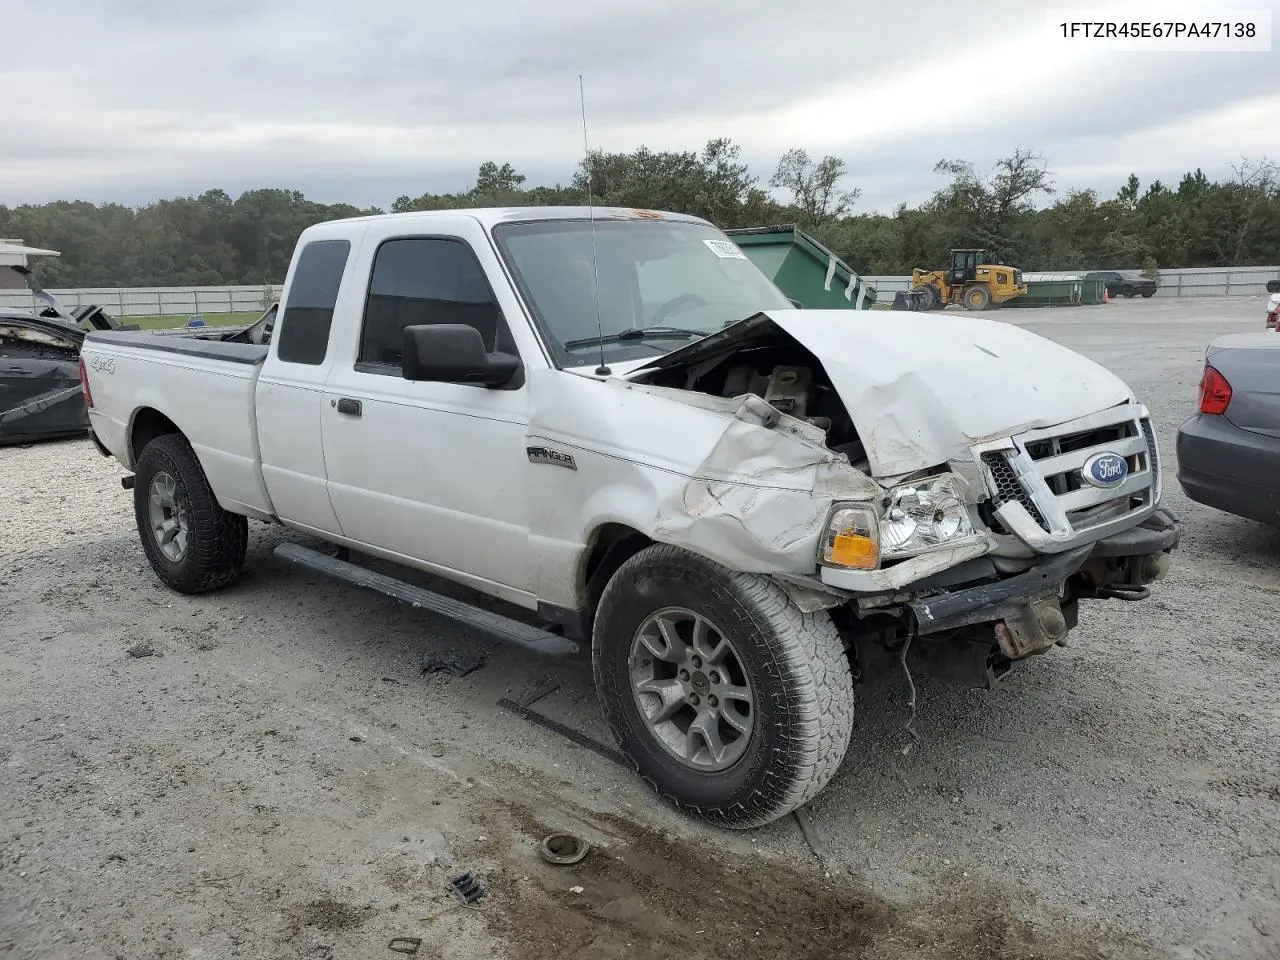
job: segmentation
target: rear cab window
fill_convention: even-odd
[[[319,366],[324,362],[328,349],[334,311],[351,248],[350,242],[344,239],[311,241],[301,251],[287,294],[285,309],[277,321],[273,336],[277,344],[277,358],[283,362]]]

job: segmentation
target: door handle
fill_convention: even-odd
[[[362,413],[362,406],[359,400],[348,398],[341,398],[336,401],[336,406],[339,413],[355,417],[360,417]]]

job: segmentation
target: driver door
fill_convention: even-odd
[[[473,385],[408,381],[401,376],[400,355],[403,329],[411,324],[464,323],[479,329],[487,349],[520,355],[475,250],[464,235],[395,236],[396,223],[371,228],[365,247],[372,261],[365,275],[370,277],[362,315],[346,325],[353,335],[326,382],[322,419],[329,494],[345,536],[516,602],[526,601],[533,582],[528,543],[529,524],[525,485],[528,396],[521,377],[513,388],[489,389]]]

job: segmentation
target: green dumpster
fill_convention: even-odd
[[[876,302],[876,291],[829,250],[813,238],[791,225],[732,229],[724,231],[742,250],[745,255],[787,296],[807,309],[871,309]]]
[[[1102,279],[1085,279],[1080,281],[1082,292],[1081,304],[1092,305],[1101,304],[1105,301],[1106,281]]]
[[[1073,306],[1101,304],[1103,300],[1104,282],[1088,280],[1077,274],[1030,274],[1023,274],[1028,292],[1004,305],[1011,307]]]

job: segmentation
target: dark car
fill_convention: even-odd
[[[1200,389],[1199,412],[1181,427],[1177,436],[1178,480],[1186,495],[1195,501],[1234,515],[1280,528],[1280,338],[1273,331],[1225,336],[1214,340],[1208,348]]]
[[[128,330],[96,305],[85,305],[69,310],[41,288],[26,265],[0,264],[0,272],[8,271],[17,276],[43,306],[36,311],[0,308],[0,447],[89,434],[89,421],[80,380],[80,352],[87,330]]]
[[[1138,295],[1148,298],[1154,295],[1158,288],[1157,282],[1137,274],[1126,274],[1114,271],[1093,271],[1085,275],[1086,280],[1104,280],[1109,297],[1115,297],[1120,296],[1131,297]]]
[[[0,309],[0,447],[47,439],[87,435],[89,420],[82,396],[79,371],[79,352],[86,331],[56,319],[41,318],[29,313]]]

